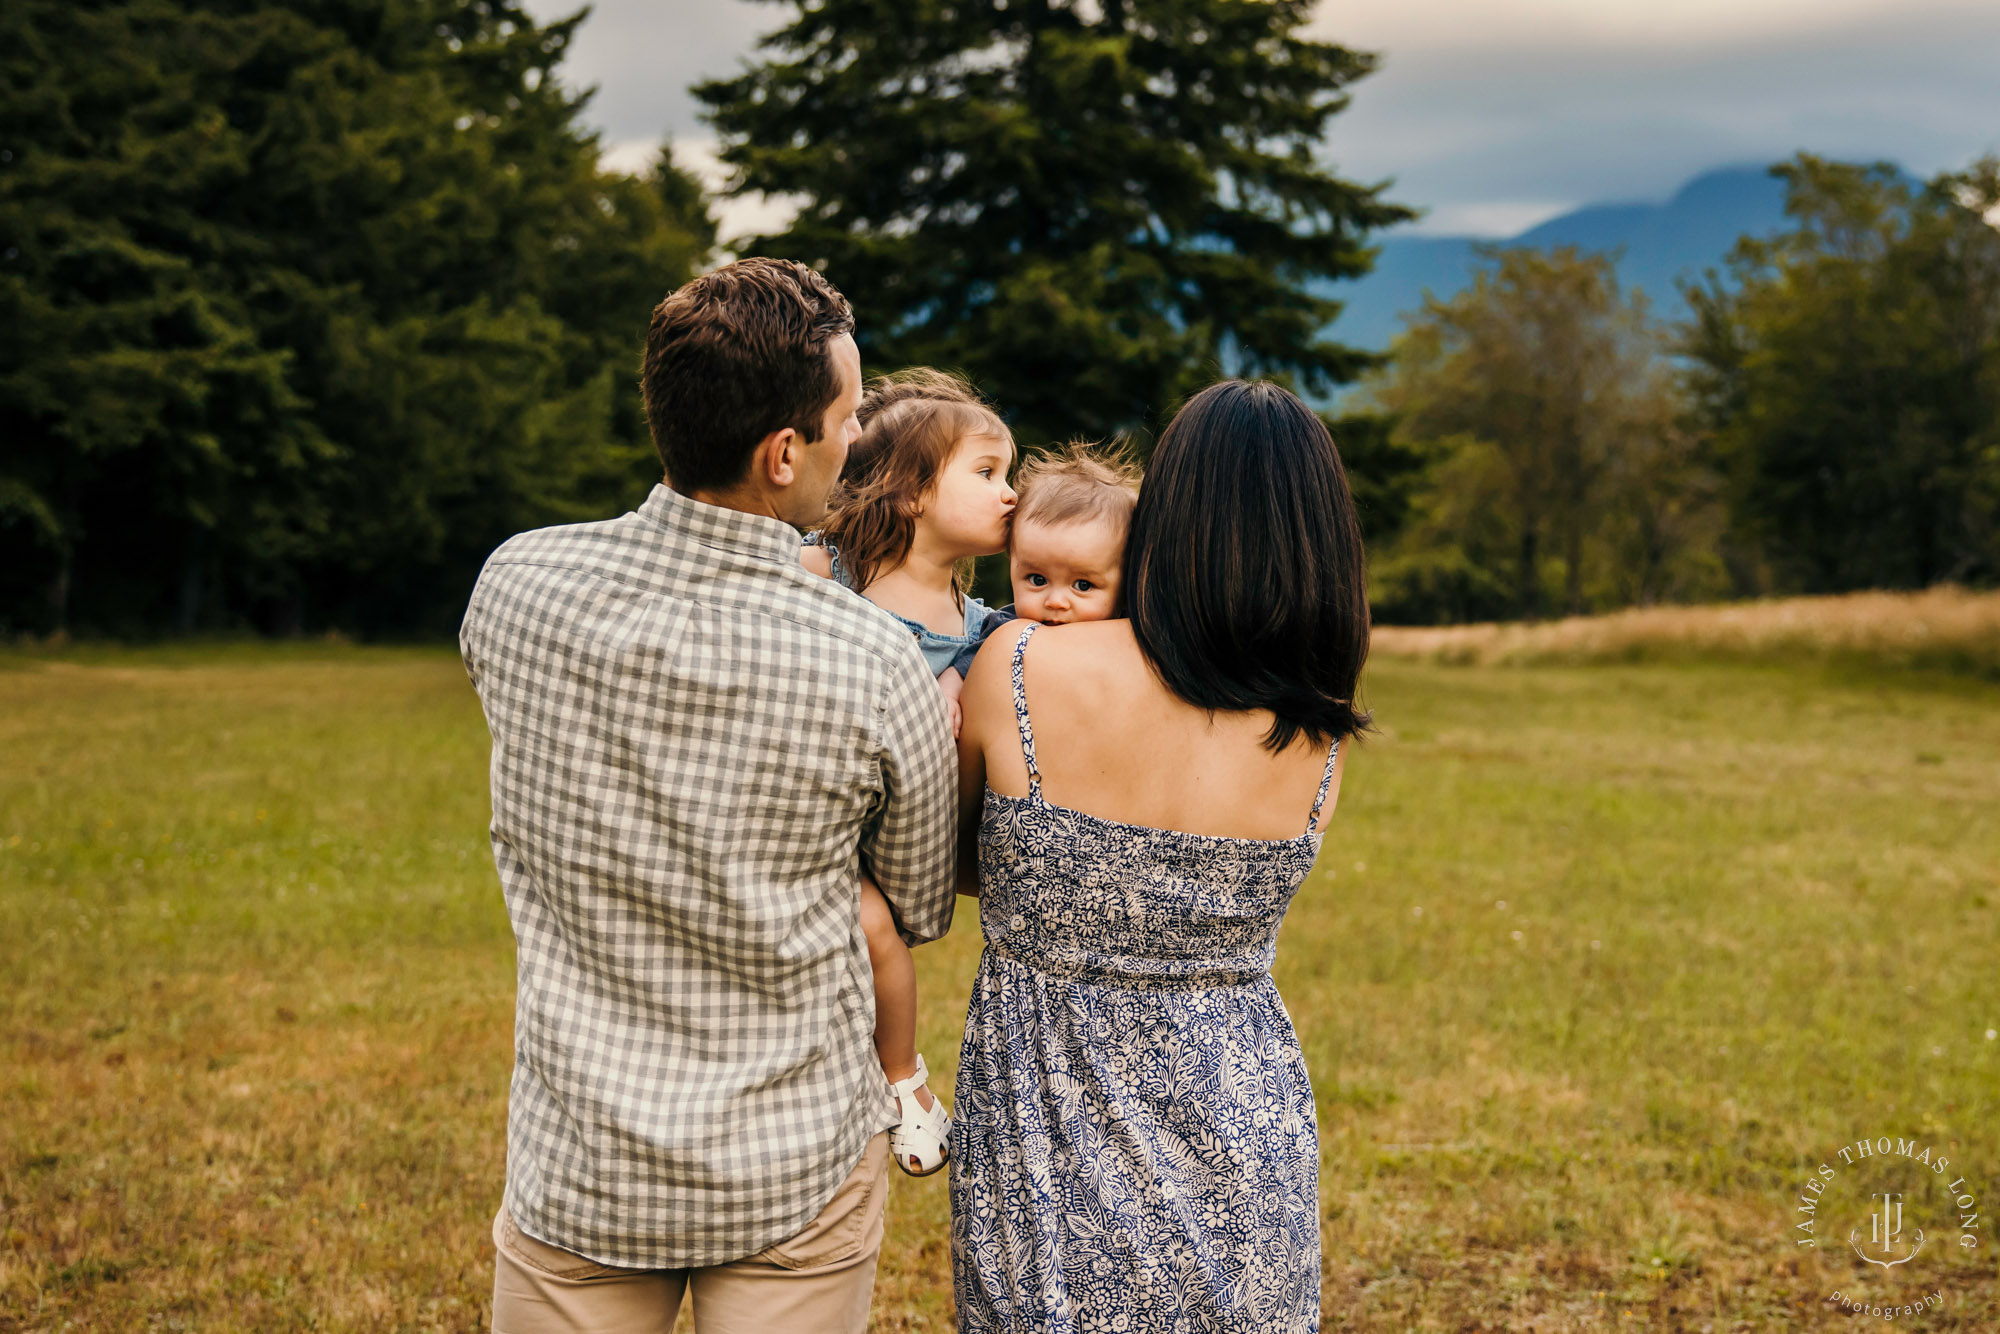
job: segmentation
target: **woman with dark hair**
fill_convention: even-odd
[[[1314,860],[1340,785],[1342,740],[1369,725],[1354,699],[1369,636],[1360,539],[1342,462],[1323,424],[1294,395],[1269,383],[1222,382],[1193,397],[1160,438],[1133,517],[1120,580],[1124,619],[1056,626],[1011,625],[994,634],[967,679],[960,741],[962,890],[979,893],[985,949],[971,999],[958,1078],[951,1170],[955,1296],[962,1331],[1184,1330],[1305,1331],[1319,1328],[1318,1141],[1311,1089],[1296,1036],[1269,974],[1280,921]]]

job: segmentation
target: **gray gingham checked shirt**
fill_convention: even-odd
[[[858,919],[858,873],[865,858],[911,941],[940,937],[952,920],[955,761],[940,693],[908,633],[857,595],[800,568],[798,534],[785,523],[699,503],[660,486],[637,511],[610,521],[535,531],[512,538],[488,559],[461,627],[461,647],[491,730],[492,846],[519,949],[515,1063],[510,1093],[505,1203],[523,1232],[602,1263],[641,1268],[687,1268],[742,1258],[795,1234],[817,1214],[895,1111],[872,1046],[873,984]]]

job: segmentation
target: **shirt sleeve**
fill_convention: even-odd
[[[951,669],[956,670],[962,680],[967,675],[983,639],[983,635],[981,641],[972,643],[959,650],[949,665]]]
[[[894,912],[903,939],[913,945],[941,937],[950,927],[955,903],[955,853],[956,757],[940,691],[913,647],[893,663],[880,714],[882,801],[860,844],[864,862]]]
[[[479,639],[482,626],[479,619],[480,595],[484,587],[484,570],[469,599],[466,613],[462,619],[458,637],[462,661],[469,678],[475,689],[480,685],[482,664]]]

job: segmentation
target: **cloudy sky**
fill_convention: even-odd
[[[1383,55],[1383,69],[1357,87],[1353,107],[1334,121],[1326,156],[1344,175],[1367,181],[1394,178],[1393,198],[1428,210],[1418,231],[1504,236],[1581,203],[1661,198],[1704,167],[1776,160],[1802,148],[1834,156],[1892,159],[1924,175],[2000,150],[2000,0],[1322,0],[1313,25],[1315,34]],[[569,83],[599,85],[589,114],[614,162],[643,163],[662,134],[674,136],[683,161],[713,175],[713,138],[685,89],[694,79],[734,72],[789,6],[733,0],[597,0],[566,68]],[[741,233],[772,217],[775,206],[740,200],[724,210],[724,235]],[[528,0],[538,18],[575,12],[575,0]]]

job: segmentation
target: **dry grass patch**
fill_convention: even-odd
[[[1702,656],[1761,659],[1850,658],[1890,665],[2000,675],[2000,592],[1976,593],[1950,585],[1918,593],[1867,592],[1840,596],[1788,598],[1729,605],[1652,607],[1538,623],[1479,624],[1439,627],[1377,626],[1372,643],[1377,653],[1455,664],[1624,662]]]

